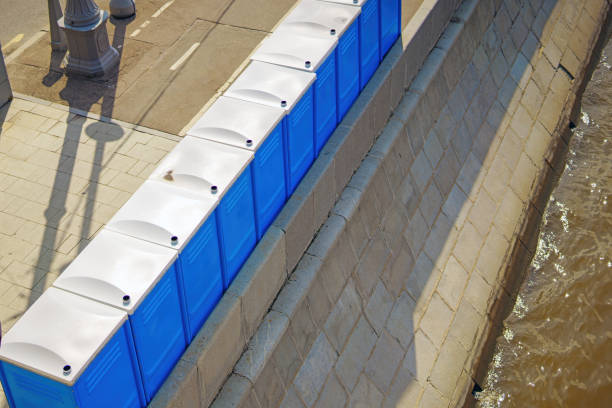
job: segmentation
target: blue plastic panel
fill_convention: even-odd
[[[254,193],[257,228],[257,240],[261,239],[272,222],[278,214],[285,202],[287,197],[284,161],[284,147],[282,125],[282,121],[270,134],[266,140],[255,153],[255,157],[251,165]]]
[[[314,87],[315,121],[315,145],[316,149],[315,156],[318,156],[318,154],[337,126],[337,85],[336,70],[337,48],[316,71],[317,76]]]
[[[224,283],[225,289],[229,286],[255,246],[257,239],[251,174],[251,170],[247,168],[232,186],[222,199],[218,207],[215,211],[218,221],[219,234],[221,247]]]
[[[286,175],[287,179],[288,195],[291,195],[307,171],[314,160],[314,124],[313,91],[312,86],[303,96],[288,115],[283,120],[285,143]]]
[[[0,377],[10,408],[32,408],[36,407],[53,408],[105,408],[109,407],[128,408],[137,408],[146,406],[137,362],[133,352],[133,340],[126,321],[95,358],[72,387],[52,380],[6,362],[0,362]]]
[[[380,59],[382,60],[383,58],[394,43],[398,37],[400,32],[401,16],[400,12],[401,8],[401,0],[380,0],[380,47],[381,55]]]
[[[182,322],[182,311],[180,302],[176,270],[174,264],[162,278],[129,318],[142,375],[147,402],[151,400],[182,354],[186,347],[185,329]]]
[[[379,0],[368,0],[362,8],[362,11],[359,17],[360,38],[360,65],[361,69],[360,74],[360,89],[363,89],[377,69],[380,62],[380,46],[379,29],[380,25],[379,16]]]
[[[360,88],[359,77],[359,20],[355,20],[351,25],[344,33],[340,39],[337,49],[337,103],[338,123],[342,120],[358,96]]]
[[[188,322],[188,343],[195,336],[222,296],[223,290],[223,279],[216,219],[213,213],[200,228],[179,256],[177,263],[182,296],[184,300],[185,321]]]

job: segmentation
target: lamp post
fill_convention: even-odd
[[[48,0],[49,21],[50,25],[51,43],[52,50],[57,51],[64,51],[67,49],[66,40],[64,32],[59,29],[58,22],[59,19],[62,18],[62,13],[60,5],[59,0]]]
[[[66,70],[68,74],[74,73],[89,76],[97,76],[105,74],[119,62],[119,55],[117,50],[110,46],[106,26],[109,14],[105,11],[101,11],[93,0],[67,0],[64,16],[59,22],[60,28],[64,31],[67,41],[69,54],[68,54]]]
[[[130,17],[134,15],[136,11],[134,0],[110,0],[109,7],[110,13],[113,17],[121,19]]]

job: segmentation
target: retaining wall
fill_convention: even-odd
[[[184,407],[233,407],[454,406],[462,404],[473,383],[475,365],[495,311],[496,300],[512,292],[503,273],[511,262],[530,259],[529,240],[537,239],[533,223],[523,222],[544,209],[543,179],[561,166],[557,153],[580,82],[609,5],[606,0],[464,0],[455,11],[455,0],[425,0],[415,12],[398,41],[219,304],[150,406]]]
[[[12,98],[12,93],[4,60],[4,55],[3,57],[1,46],[0,47],[0,106],[4,105],[7,102]]]

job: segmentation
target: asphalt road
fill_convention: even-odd
[[[48,22],[47,1],[43,0],[0,0],[0,44],[2,44],[3,52],[6,55],[29,39],[33,35],[44,27],[48,27]],[[62,9],[64,4],[62,0]]]

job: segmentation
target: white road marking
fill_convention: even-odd
[[[130,36],[131,38],[135,37],[140,34],[141,30],[142,29],[136,29]]]
[[[4,45],[5,49],[8,49],[10,45],[16,44],[22,41],[25,35],[20,33],[13,38],[7,43]]]
[[[180,67],[189,57],[199,46],[201,44],[198,42],[196,42],[170,67],[170,71],[174,71]]]
[[[173,4],[175,0],[170,0],[160,7],[152,16],[154,18],[156,18],[164,12],[169,6]]]

